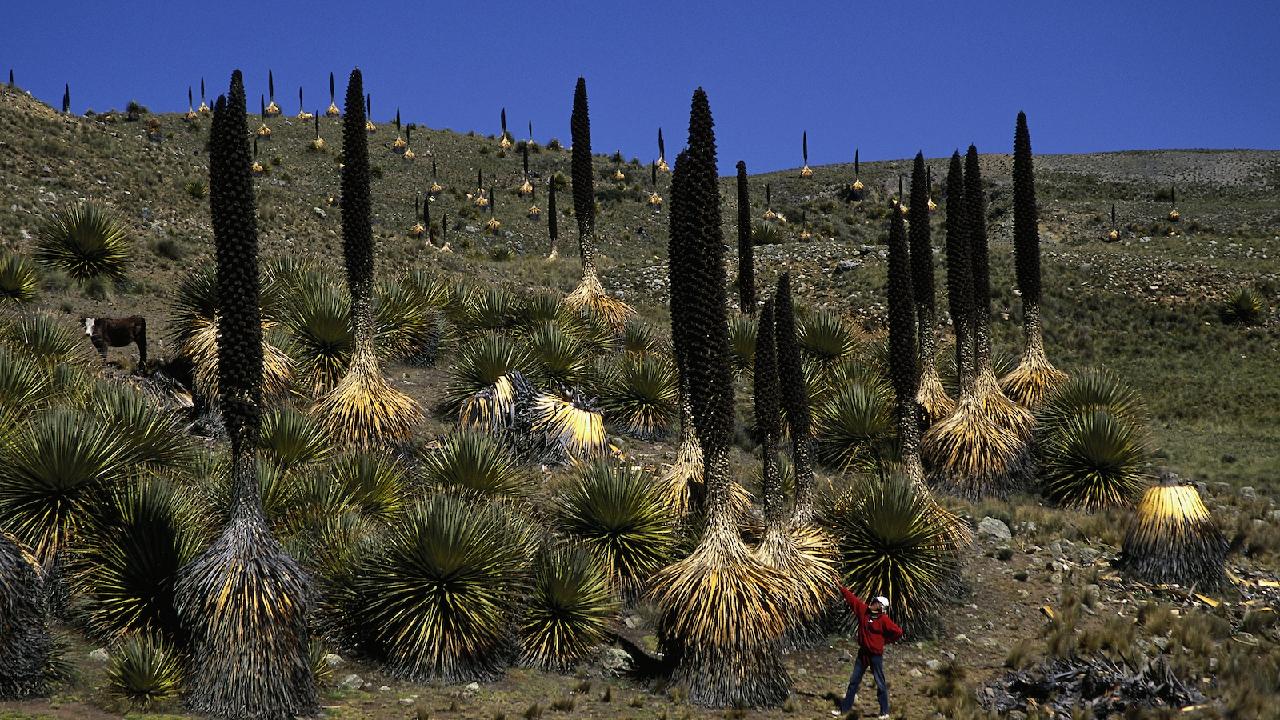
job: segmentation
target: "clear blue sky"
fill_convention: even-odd
[[[743,158],[753,172],[799,166],[801,131],[808,129],[811,164],[850,161],[856,145],[865,159],[902,158],[920,149],[935,157],[974,141],[983,152],[1010,152],[1016,111],[1027,110],[1037,153],[1159,148],[1280,148],[1280,9],[1274,2],[1040,2],[1034,0],[987,2],[715,2],[651,0],[624,2],[395,2],[244,0],[44,1],[7,3],[0,15],[0,73],[14,67],[19,84],[55,106],[69,81],[75,110],[122,108],[131,98],[160,111],[185,110],[187,87],[206,77],[211,97],[224,90],[232,68],[245,71],[252,111],[273,69],[279,103],[295,114],[297,86],[305,85],[309,110],[327,104],[327,74],[337,73],[339,102],[349,69],[361,66],[378,121],[389,120],[399,106],[404,119],[438,127],[496,133],[502,106],[518,139],[531,119],[539,141],[555,136],[566,142],[573,86],[578,74],[587,76],[595,150],[651,159],[656,155],[656,127],[663,126],[671,159],[685,142],[689,97],[698,84],[707,88],[717,123],[722,172]]]

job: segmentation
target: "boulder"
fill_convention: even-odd
[[[1001,541],[1006,541],[1011,539],[1011,532],[1007,525],[1002,521],[988,516],[983,518],[977,525],[977,532],[979,536]]]

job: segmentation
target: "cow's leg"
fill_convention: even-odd
[[[145,370],[147,358],[146,330],[145,321],[141,321],[135,332],[135,341],[139,350],[139,361],[140,367]]]
[[[90,341],[101,357],[103,363],[107,363],[107,343],[102,337],[91,336]]]

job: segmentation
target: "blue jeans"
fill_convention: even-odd
[[[888,687],[884,675],[881,655],[871,655],[860,652],[855,661],[855,665],[845,697],[840,706],[840,711],[846,713],[852,710],[862,678],[869,663],[877,688],[877,698],[881,715],[887,715],[889,711]]]

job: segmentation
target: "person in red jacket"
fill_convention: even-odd
[[[903,630],[887,616],[889,602],[886,597],[878,596],[868,604],[837,581],[837,586],[857,618],[859,650],[851,678],[839,711],[833,711],[833,715],[850,712],[854,705],[857,693],[865,671],[870,667],[877,687],[877,695],[881,720],[889,718],[889,706],[888,689],[883,670],[882,657],[886,644],[893,643],[903,636]]]

